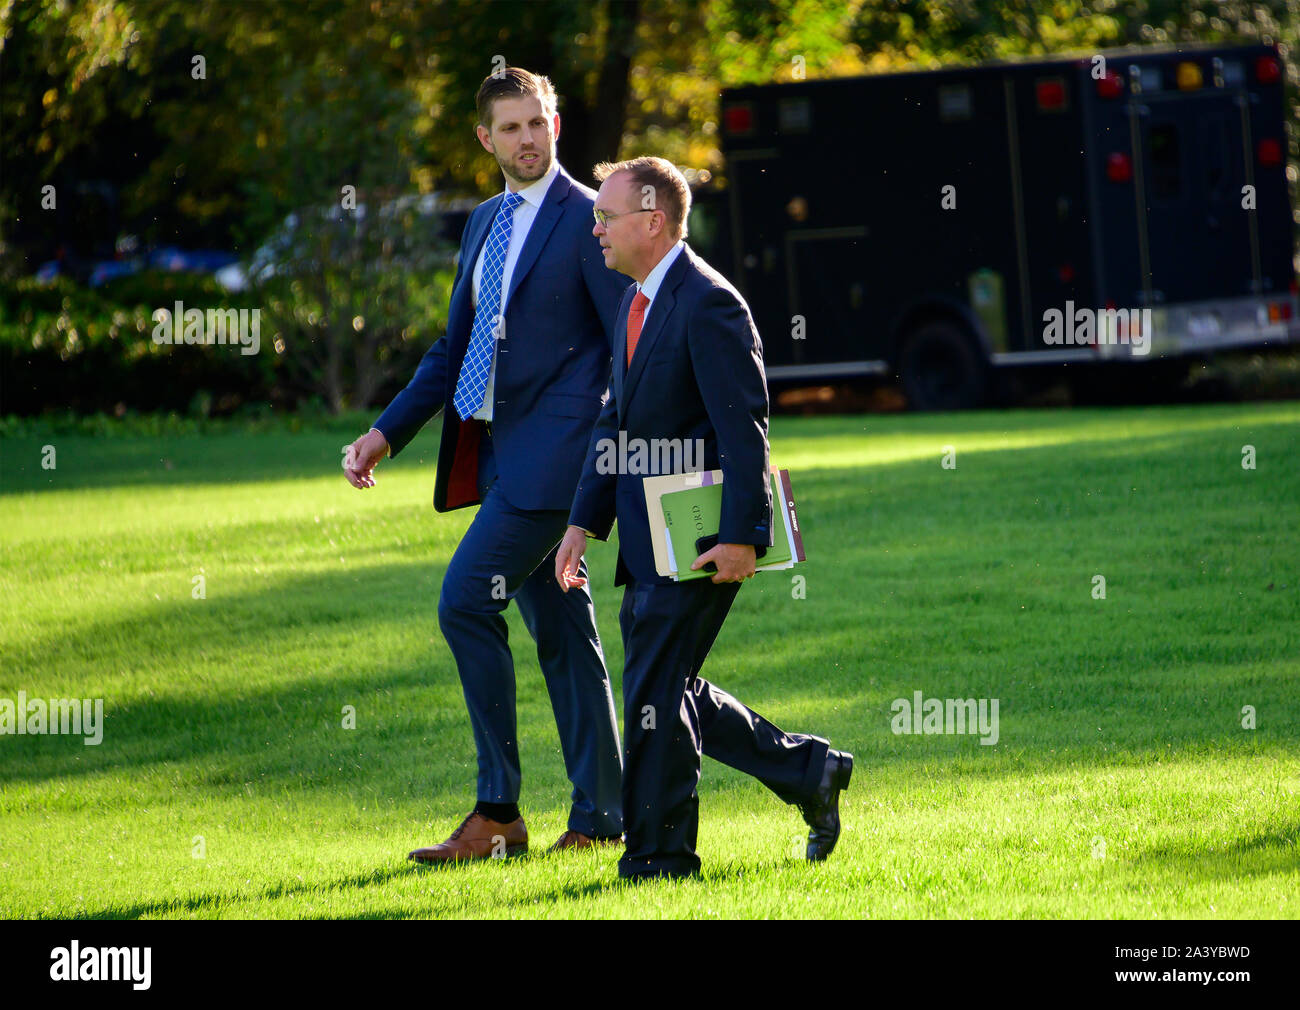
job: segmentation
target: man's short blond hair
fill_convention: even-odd
[[[593,173],[597,181],[603,182],[612,175],[621,172],[628,173],[642,193],[642,209],[656,209],[664,212],[668,229],[676,239],[684,238],[687,233],[687,221],[691,205],[691,189],[682,174],[671,162],[659,157],[643,156],[615,163],[603,162],[594,167]]]

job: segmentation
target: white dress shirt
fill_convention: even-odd
[[[684,248],[684,240],[679,239],[675,245],[668,251],[649,273],[643,283],[637,285],[638,291],[646,296],[649,301],[644,311],[642,333],[648,321],[655,297],[667,272]]]
[[[506,308],[505,298],[510,288],[512,275],[538,210],[559,170],[558,160],[553,159],[549,170],[543,177],[516,192],[524,200],[514,209],[511,236],[503,267],[500,312],[504,320]],[[497,363],[496,346],[494,342],[483,404],[471,417],[490,422],[493,418],[495,374]],[[472,292],[475,307],[477,303],[487,241],[476,260],[472,278]],[[503,330],[501,340],[507,336]]]

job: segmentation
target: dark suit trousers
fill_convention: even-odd
[[[789,804],[810,798],[820,782],[828,750],[827,740],[807,735],[786,733],[698,675],[740,587],[740,583],[713,584],[709,578],[665,585],[630,582],[625,589],[620,618],[625,650],[623,805],[627,847],[618,867],[621,876],[685,875],[696,872],[701,864],[695,852],[698,822],[697,783],[701,774],[701,753],[757,778]]]
[[[521,776],[517,738],[515,674],[503,610],[513,598],[534,641],[558,728],[566,770],[573,785],[569,828],[587,835],[618,835],[623,829],[621,805],[621,767],[614,701],[595,621],[594,606],[586,586],[563,593],[554,578],[554,552],[567,526],[567,511],[516,510],[501,493],[489,436],[481,444],[479,467],[480,508],[450,561],[443,581],[438,610],[440,626],[457,664],[472,724],[478,759],[477,798],[489,802],[518,802]]]

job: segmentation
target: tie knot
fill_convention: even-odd
[[[631,311],[638,312],[644,312],[650,301],[650,300],[642,291],[638,291],[634,297],[631,307]]]
[[[502,206],[502,210],[506,212],[513,211],[519,204],[523,202],[523,198],[517,193],[508,191],[505,196]]]

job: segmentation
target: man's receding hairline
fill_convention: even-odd
[[[626,175],[631,176],[634,174],[628,169],[616,169],[611,171],[602,179],[600,181],[602,185],[610,179],[618,175]]]
[[[629,174],[630,170],[626,168],[621,168],[611,164],[602,162],[596,165],[593,170],[593,175],[602,185],[611,178],[619,174]]]
[[[610,172],[604,179],[599,180],[602,186],[611,179],[620,174],[627,175],[631,178],[632,185],[635,185],[635,177],[633,172],[628,169],[618,169]],[[635,191],[631,195],[632,201],[635,201]],[[624,211],[619,214],[629,213],[628,211]],[[662,214],[662,208],[657,208]],[[596,202],[594,198],[593,205]],[[596,200],[599,196],[598,192]]]

